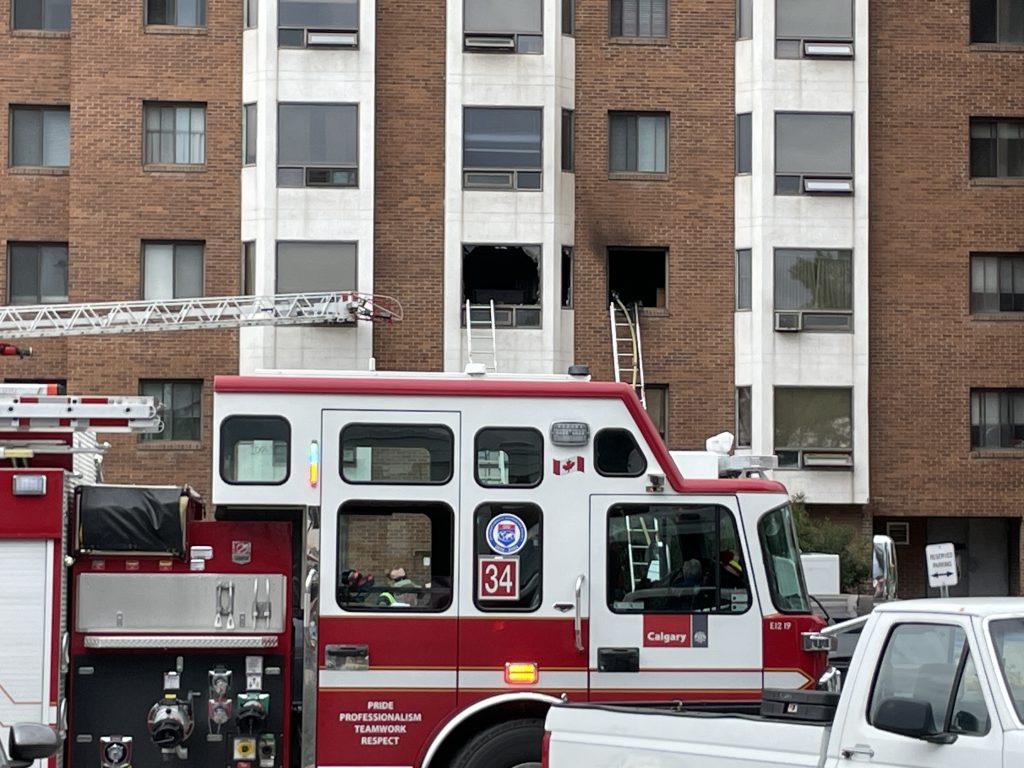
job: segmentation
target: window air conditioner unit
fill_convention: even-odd
[[[886,522],[886,533],[893,541],[897,545],[910,545],[909,528],[909,522]]]
[[[352,169],[338,168],[327,168],[311,167],[306,169],[306,176],[305,180],[306,186],[328,186],[332,187],[347,186],[354,186],[354,173]]]
[[[514,51],[516,46],[515,36],[511,34],[501,35],[474,35],[468,34],[464,36],[464,46],[466,50],[473,51]]]
[[[805,41],[803,45],[803,53],[806,58],[854,58],[854,48],[852,42],[823,41]]]
[[[803,452],[802,465],[806,468],[848,468],[854,466],[851,452]]]
[[[307,32],[306,43],[308,47],[321,47],[354,48],[358,48],[358,32],[350,31],[308,30]]]
[[[803,189],[806,194],[828,194],[847,195],[853,193],[853,182],[852,178],[811,178],[805,177],[803,180]]]
[[[777,311],[775,314],[775,330],[782,332],[796,332],[802,330],[802,315],[800,312],[786,311]]]

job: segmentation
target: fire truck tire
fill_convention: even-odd
[[[520,719],[500,724],[484,731],[470,741],[457,755],[450,768],[541,768],[541,747],[544,731],[542,719]]]

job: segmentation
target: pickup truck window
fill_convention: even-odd
[[[891,632],[876,676],[869,707],[869,722],[878,728],[916,737],[946,733],[980,736],[989,732],[990,721],[980,681],[963,628],[951,625],[905,623],[897,625]]]
[[[766,513],[758,523],[758,531],[767,572],[771,599],[776,609],[783,613],[808,613],[810,610],[791,510],[788,504]]]
[[[1024,619],[1005,619],[991,622],[990,631],[1003,677],[1019,719],[1024,722]]]
[[[618,504],[610,508],[608,516],[608,553],[607,600],[614,613],[745,613],[751,604],[746,567],[733,515],[727,508],[717,505]]]

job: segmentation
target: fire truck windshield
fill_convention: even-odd
[[[765,514],[758,523],[758,531],[767,573],[772,602],[777,610],[784,613],[808,613],[810,609],[790,505],[785,505]]]

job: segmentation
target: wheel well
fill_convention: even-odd
[[[496,704],[472,715],[453,729],[446,737],[430,762],[430,768],[447,768],[461,747],[478,734],[492,726],[514,719],[544,718],[551,704],[540,701],[526,699],[515,701],[508,701]]]

